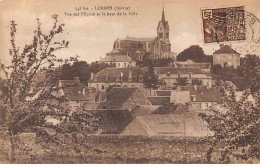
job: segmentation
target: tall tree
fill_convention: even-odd
[[[260,88],[260,58],[258,56],[254,55],[247,54],[243,60],[242,58],[241,68],[246,79],[250,84],[250,89],[252,93],[253,93],[259,90]]]
[[[60,79],[67,80],[73,80],[75,76],[76,77],[80,77],[79,78],[81,82],[81,83],[86,84],[90,77],[90,68],[88,63],[84,61],[77,61],[72,64],[73,65],[68,64],[64,64],[61,68],[61,74]]]
[[[12,162],[15,162],[17,150],[25,148],[23,143],[19,136],[19,134],[27,131],[36,133],[37,141],[41,141],[44,143],[55,142],[57,145],[62,143],[61,139],[67,139],[68,137],[62,137],[57,135],[66,135],[74,133],[83,129],[90,124],[92,116],[88,116],[74,117],[69,115],[70,109],[64,105],[68,102],[65,97],[57,94],[61,88],[57,86],[57,80],[56,75],[45,77],[45,79],[35,86],[34,83],[37,79],[37,75],[41,70],[43,68],[53,67],[57,62],[61,62],[64,60],[56,58],[55,51],[68,47],[69,42],[64,40],[57,41],[59,35],[63,33],[64,24],[59,24],[57,15],[53,15],[54,22],[52,28],[47,35],[42,30],[40,21],[37,18],[37,26],[33,36],[33,41],[30,45],[25,45],[24,49],[20,50],[16,43],[16,39],[17,25],[15,21],[11,21],[11,48],[9,51],[11,62],[10,66],[1,65],[1,70],[3,70],[5,74],[5,78],[1,80],[0,91],[0,105],[1,117],[5,119],[0,126],[1,136],[6,136],[9,140],[11,145],[10,152],[10,158]],[[49,125],[46,124],[46,116],[50,114],[60,115],[64,123],[60,126],[52,126],[57,132],[53,135],[49,134],[45,127]]]
[[[212,63],[212,56],[209,56],[205,55],[204,51],[203,50],[200,46],[196,45],[193,45],[188,48],[184,50],[180,53],[179,53],[177,57],[177,61],[186,61],[190,59],[191,60],[197,63],[202,62],[208,62]]]
[[[144,75],[143,81],[144,83],[144,87],[151,90],[153,89],[154,90],[159,88],[160,86],[160,84],[158,76],[155,72],[154,69],[152,62],[151,61],[147,69],[147,70]]]

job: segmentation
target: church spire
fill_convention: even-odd
[[[162,17],[161,21],[164,22],[165,22],[165,16],[164,11],[164,7],[163,5]]]

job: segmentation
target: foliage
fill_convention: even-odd
[[[90,76],[89,69],[89,65],[84,61],[77,61],[72,64],[73,65],[68,64],[64,64],[61,68],[61,74],[60,79],[65,80],[73,80],[74,77],[79,77],[80,81],[84,84],[85,83],[89,80]]]
[[[0,86],[0,105],[1,117],[5,119],[1,125],[1,135],[9,138],[11,145],[10,158],[13,163],[15,160],[17,150],[24,150],[28,155],[30,151],[20,138],[20,134],[24,132],[32,132],[36,133],[37,141],[42,144],[47,144],[53,142],[59,145],[64,143],[63,139],[68,139],[69,134],[74,134],[86,129],[91,124],[96,124],[94,117],[90,115],[85,117],[76,117],[70,114],[70,109],[68,106],[66,97],[57,93],[64,87],[57,87],[57,76],[53,75],[45,76],[45,78],[37,83],[38,75],[41,71],[53,67],[57,62],[61,63],[64,60],[56,58],[55,51],[68,47],[69,42],[64,40],[57,41],[59,35],[63,33],[64,24],[59,24],[57,15],[53,15],[54,22],[52,28],[48,34],[43,33],[39,19],[37,19],[37,26],[33,36],[33,41],[31,44],[27,45],[21,50],[16,44],[16,30],[17,25],[15,21],[11,21],[11,48],[9,51],[11,62],[10,66],[1,65],[1,70],[3,70],[5,74],[5,78],[0,80],[2,84]],[[51,126],[47,125],[45,120],[47,115],[54,115],[62,121],[61,125]],[[52,128],[56,132],[52,135],[47,128]],[[60,128],[64,126],[71,127],[71,128]],[[66,133],[66,132],[67,129],[71,130]]]
[[[214,57],[205,55],[204,51],[203,50],[200,46],[196,45],[193,45],[188,48],[184,50],[180,53],[179,53],[177,57],[177,61],[185,61],[189,60],[189,59],[194,61],[195,63],[204,62],[208,62],[212,63],[213,58]]]
[[[145,72],[143,80],[144,84],[144,87],[150,89],[154,89],[154,90],[159,88],[160,84],[159,85],[159,80],[158,76],[155,72],[153,66],[153,65],[151,62],[148,67],[146,72]]]
[[[234,158],[246,161],[248,163],[252,162],[256,159],[260,160],[260,156],[259,139],[260,139],[259,132],[260,115],[259,91],[257,94],[253,94],[248,90],[244,91],[244,93],[240,100],[236,100],[235,92],[231,86],[225,89],[221,87],[222,101],[223,107],[227,108],[226,112],[221,112],[213,110],[212,109],[213,115],[209,115],[201,114],[204,120],[206,120],[209,124],[210,129],[215,133],[211,141],[211,146],[207,153],[207,159],[208,163],[214,162],[221,163],[229,163],[231,158]],[[255,100],[248,100],[250,95],[251,96],[255,97]],[[216,159],[212,161],[212,156]]]
[[[73,80],[75,76],[76,77],[79,77],[81,83],[86,84],[90,78],[91,74],[91,72],[96,73],[106,68],[111,67],[115,67],[115,65],[110,65],[103,63],[98,63],[96,62],[89,64],[87,62],[83,61],[77,61],[70,65],[69,63],[65,64],[61,67],[61,70],[60,79],[65,80]]]
[[[112,68],[116,66],[113,64],[109,65],[111,64],[102,63],[94,62],[92,64],[91,62],[90,68],[90,72],[96,73],[106,68],[110,68],[108,67]]]
[[[233,79],[231,78],[239,77],[243,77],[243,75],[241,71],[241,68],[240,67],[236,69],[229,67],[221,67],[221,69],[220,69],[218,64],[214,65],[213,64],[211,71],[213,78],[213,79],[217,79],[226,81],[230,81]]]
[[[255,55],[246,55],[246,56],[242,61],[241,66],[243,74],[246,79],[250,83],[250,88],[251,92],[255,92],[260,89],[260,58]]]
[[[186,86],[188,83],[188,79],[185,77],[179,77],[181,78],[177,78],[177,84],[182,86]]]
[[[222,66],[220,64],[216,64],[212,66],[211,69],[211,73],[216,74],[220,74],[221,72]]]
[[[171,58],[167,58],[165,59],[148,59],[144,61],[137,61],[137,65],[145,67],[147,67],[152,63],[154,67],[169,67],[173,61],[173,59]]]

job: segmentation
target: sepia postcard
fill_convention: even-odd
[[[260,0],[91,0],[0,0],[0,164],[260,164],[260,9]]]

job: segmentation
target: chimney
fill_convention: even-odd
[[[91,80],[94,80],[94,74],[95,73],[91,72]]]
[[[132,82],[132,70],[129,70],[129,74],[128,81],[131,82]]]
[[[77,82],[79,82],[79,80],[80,82],[79,77],[74,77],[74,81]]]

